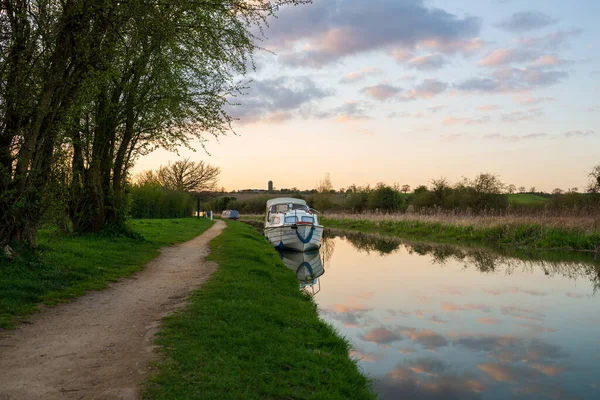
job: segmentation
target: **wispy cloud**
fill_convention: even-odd
[[[345,75],[340,81],[340,83],[344,84],[357,82],[363,80],[368,77],[375,76],[381,73],[381,71],[379,68],[371,67],[367,67],[360,70],[351,72]]]
[[[596,132],[592,130],[587,130],[583,131],[579,130],[574,130],[570,131],[564,133],[565,136],[569,138],[572,137],[587,137],[596,135]]]
[[[384,101],[392,98],[402,91],[402,88],[387,84],[381,82],[380,84],[363,88],[361,92],[376,100],[380,101]]]
[[[544,28],[557,22],[556,20],[541,12],[531,10],[529,11],[517,12],[499,22],[496,26],[507,31],[519,33],[522,32],[526,32]]]
[[[478,125],[487,123],[491,121],[491,118],[487,116],[476,118],[461,118],[449,116],[450,117],[445,117],[442,123],[447,126],[452,126],[460,124],[471,125]]]
[[[438,70],[445,66],[448,61],[440,54],[431,54],[427,55],[419,56],[413,58],[408,61],[408,66],[420,70],[425,71],[429,71]]]
[[[550,136],[545,133],[534,133],[523,135],[514,135],[500,134],[496,133],[494,134],[489,134],[483,135],[484,139],[491,140],[495,140],[505,142],[517,142],[543,138]]]

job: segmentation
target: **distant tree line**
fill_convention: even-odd
[[[355,213],[370,212],[392,213],[403,212],[429,213],[434,212],[489,213],[502,214],[508,212],[521,212],[526,213],[542,211],[561,214],[566,212],[577,213],[600,212],[600,165],[595,167],[589,175],[590,181],[585,193],[579,193],[575,187],[566,191],[555,190],[551,193],[538,192],[534,186],[528,190],[524,187],[517,188],[513,185],[503,183],[498,176],[490,173],[482,173],[471,179],[464,178],[452,184],[445,178],[433,179],[429,185],[419,185],[412,192],[409,185],[389,185],[380,183],[373,187],[369,186],[361,187],[354,185],[336,192],[327,173],[323,181],[318,183],[317,188],[309,191],[293,192],[289,195],[307,200],[311,206],[321,211],[342,211]],[[243,213],[263,213],[266,201],[276,196],[258,196],[249,200],[239,201],[234,194],[204,203],[204,207],[218,211],[226,209],[236,209]],[[516,193],[521,194],[535,195],[534,199],[543,201],[531,201],[511,202],[509,196]]]

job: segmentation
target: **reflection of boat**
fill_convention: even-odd
[[[286,249],[298,251],[308,251],[320,248],[323,231],[323,226],[318,223],[318,218],[315,210],[309,208],[304,200],[292,198],[278,198],[267,201],[267,209],[264,232],[265,237],[276,247],[281,250]]]
[[[309,287],[314,289],[314,285],[318,284],[319,282],[318,278],[324,274],[325,272],[322,261],[320,256],[320,252],[318,250],[301,253],[297,252],[280,252],[280,257],[286,266],[295,272],[299,283],[301,287],[305,288]],[[318,291],[320,290],[320,285]]]

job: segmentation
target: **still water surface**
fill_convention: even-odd
[[[331,324],[351,342],[359,366],[373,379],[376,392],[384,399],[543,399],[547,398],[600,399],[600,295],[596,294],[600,281],[596,260],[587,256],[550,253],[546,254],[504,254],[493,250],[413,243],[363,234],[338,232],[330,233],[320,253],[290,256],[282,254],[285,263],[297,272],[301,287],[313,294],[323,319]]]

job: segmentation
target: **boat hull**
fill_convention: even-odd
[[[322,226],[314,225],[300,225],[296,226],[288,225],[282,225],[284,226],[266,227],[264,230],[265,237],[269,240],[272,245],[280,249],[284,249],[302,252],[313,250],[320,248],[322,240],[323,228]]]

